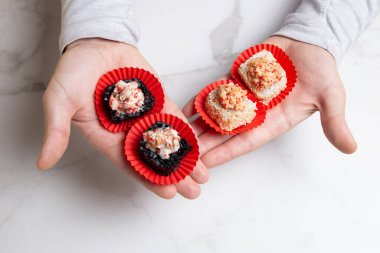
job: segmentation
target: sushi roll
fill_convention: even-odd
[[[281,93],[286,87],[287,83],[287,79],[286,72],[278,62],[271,52],[266,50],[262,50],[249,58],[239,66],[238,71],[239,75],[244,82],[248,89],[254,93],[255,95],[262,103],[267,104],[275,97]]]
[[[160,121],[158,121],[149,127],[147,131],[143,132],[139,147],[139,153],[143,161],[146,163],[159,175],[168,176],[174,172],[179,166],[183,158],[192,150],[192,146],[184,139],[179,134],[172,126]]]
[[[105,108],[108,114],[110,119],[115,123],[120,123],[126,120],[132,119],[140,116],[151,110],[154,105],[155,100],[148,88],[144,84],[140,79],[136,78],[125,80],[121,80],[105,88],[104,93],[103,99]]]
[[[241,126],[246,125],[253,121],[256,115],[256,109],[257,111],[256,103],[250,100],[247,96],[247,91],[230,81],[229,83],[221,85],[211,91],[208,95],[205,102],[205,109],[209,116],[219,125],[222,130],[231,131]]]

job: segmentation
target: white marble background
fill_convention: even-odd
[[[359,145],[358,152],[350,156],[344,155],[335,150],[324,137],[317,114],[287,134],[268,144],[251,154],[212,170],[209,183],[203,186],[201,197],[193,202],[177,197],[170,201],[159,199],[113,166],[90,147],[75,130],[72,135],[67,153],[53,171],[40,172],[35,169],[34,162],[40,147],[43,131],[41,95],[58,58],[57,42],[60,16],[59,0],[1,0],[0,6],[0,253],[49,252],[225,252],[347,252],[380,252],[380,173],[378,161],[380,154],[379,80],[380,58],[380,16],[375,20],[368,30],[350,50],[340,65],[340,71],[347,90],[347,118]],[[138,18],[142,31],[140,49],[161,75],[169,94],[181,106],[203,86],[226,72],[235,55],[248,46],[259,42],[278,28],[284,16],[298,6],[296,1],[260,0],[202,0],[184,1],[164,0],[158,1],[138,0]]]

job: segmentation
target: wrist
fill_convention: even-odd
[[[272,44],[276,45],[286,51],[291,45],[298,42],[298,41],[295,40],[291,38],[283,36],[276,35],[272,35],[274,36],[271,36],[264,41],[264,43]]]
[[[125,45],[123,46],[134,48],[136,49],[136,47],[127,43],[110,40],[101,38],[82,38],[84,39],[79,39],[67,45],[66,50],[68,50],[74,47],[82,45],[101,46],[107,47],[112,46],[120,46]]]
[[[79,39],[72,42],[66,46],[65,50],[68,50],[74,47],[82,45],[102,45],[110,41],[105,39],[99,38],[82,38],[84,39]]]
[[[324,48],[317,45],[312,44],[293,39],[285,36],[279,35],[273,35],[264,41],[264,43],[267,43],[277,45],[289,54],[292,54],[292,52],[303,50],[304,52],[308,52],[309,56],[317,54],[323,56],[336,64],[336,62],[334,56],[329,51]]]

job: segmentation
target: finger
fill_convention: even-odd
[[[232,135],[222,135],[219,133],[218,133],[212,129],[209,130],[198,137],[200,145],[200,149],[199,150],[201,155],[214,148],[222,144],[233,137]]]
[[[184,115],[188,118],[189,118],[196,114],[195,105],[194,107],[195,98],[197,97],[194,97],[190,99],[183,108],[182,111]]]
[[[130,176],[139,182],[147,189],[155,194],[160,197],[168,200],[173,198],[176,196],[177,192],[175,185],[159,185],[149,182],[130,167],[130,165],[126,163],[125,163],[119,167]]]
[[[199,136],[206,132],[206,131],[210,129],[210,128],[204,121],[201,117],[198,117],[190,124],[194,131],[197,136]]]
[[[210,168],[220,165],[236,158],[250,152],[255,150],[261,145],[262,145],[270,140],[269,134],[265,133],[263,129],[256,129],[255,132],[237,135],[221,145],[218,146],[204,154],[201,158],[204,164]]]
[[[55,165],[64,153],[68,145],[70,130],[71,119],[73,114],[72,110],[69,109],[69,107],[62,98],[49,91],[47,91],[44,96],[43,101],[45,124],[44,139],[40,154],[37,160],[37,167],[42,170],[49,169]]]
[[[191,177],[187,176],[185,179],[176,184],[175,185],[177,189],[177,192],[187,199],[193,199],[197,198],[200,194],[201,193],[201,189],[199,185],[195,182],[194,181]]]
[[[157,185],[149,183],[145,181],[144,180],[143,184],[146,188],[154,193],[158,196],[165,199],[170,199],[174,198],[177,192],[177,190],[175,186],[173,185]]]
[[[298,113],[295,111],[289,111],[285,114],[285,110],[291,110],[289,109],[284,109],[280,106],[268,111],[266,121],[260,126],[247,132],[235,136],[204,154],[201,159],[206,167],[211,168],[229,161],[257,149],[257,148],[289,130],[303,120],[310,116],[310,114],[304,113]]]
[[[325,135],[330,142],[332,144],[339,150],[344,153],[349,154],[353,153],[357,150],[357,145],[353,137],[351,132],[345,119],[345,92],[342,84],[338,88],[328,92],[329,93],[321,102],[320,114],[321,116],[321,122],[323,129]]]
[[[190,177],[185,181],[186,183],[181,182],[178,186],[177,189],[178,192],[185,197],[188,198],[192,199],[197,197],[200,193],[200,187],[195,181],[202,183],[206,182],[208,179],[208,174],[206,169],[204,165],[200,162],[199,161],[198,165],[192,173],[194,180]],[[167,113],[173,114],[187,122],[186,118],[183,114],[170,98],[167,98],[167,101],[165,102],[164,111]],[[184,186],[182,185],[186,185],[186,187]]]
[[[196,166],[192,172],[190,174],[191,178],[196,182],[199,184],[203,184],[207,182],[209,178],[209,175],[208,170],[204,165],[202,161],[198,161]]]
[[[95,118],[95,122],[91,121],[73,121],[74,126],[78,127],[88,141],[98,150],[105,156],[109,159],[118,167],[122,169],[127,174],[135,179],[139,182],[143,184],[143,186],[157,195],[165,199],[171,199],[176,195],[177,191],[175,185],[159,185],[153,184],[149,182],[135,171],[130,166],[125,157],[124,152],[115,152],[115,150],[123,150],[125,137],[125,133],[120,132],[118,133],[112,133],[104,129]]]

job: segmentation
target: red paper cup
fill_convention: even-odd
[[[238,70],[241,64],[247,61],[250,57],[259,52],[263,50],[266,50],[272,53],[273,55],[285,71],[286,73],[287,81],[286,88],[278,95],[268,102],[267,107],[268,109],[272,108],[282,101],[291,92],[295,85],[297,81],[297,73],[294,65],[291,60],[282,49],[274,45],[268,44],[260,44],[255,46],[254,46],[247,49],[239,55],[232,65],[231,72],[232,77],[241,85],[245,85],[244,81],[241,78],[238,73]]]
[[[195,134],[188,124],[176,116],[168,114],[150,114],[150,115],[143,117],[133,125],[126,137],[124,150],[127,159],[130,163],[132,168],[133,168],[141,175],[149,181],[155,184],[162,185],[175,184],[182,180],[191,173],[199,159],[199,146]],[[192,150],[182,159],[180,165],[173,173],[168,176],[159,175],[149,167],[149,165],[143,162],[139,153],[139,145],[144,132],[146,131],[157,121],[165,122],[173,127],[179,134],[183,138],[192,146]]]
[[[110,85],[112,85],[121,80],[125,80],[129,79],[136,78],[140,79],[151,93],[155,100],[153,108],[143,116],[154,113],[159,113],[162,109],[165,101],[165,97],[163,89],[161,84],[159,80],[150,72],[139,68],[129,67],[127,68],[121,68],[112,70],[101,76],[96,86],[95,93],[95,107],[98,118],[102,126],[111,132],[116,132],[125,131],[135,124],[140,117],[135,118],[118,123],[113,122],[110,118],[108,113],[105,107],[103,99],[104,90]]]
[[[194,103],[196,111],[197,111],[202,119],[212,128],[218,132],[222,134],[229,135],[233,135],[245,132],[259,126],[265,121],[266,115],[266,106],[257,100],[258,99],[252,95],[254,94],[248,93],[248,97],[251,101],[256,102],[257,109],[256,111],[256,115],[253,120],[249,124],[241,126],[232,130],[233,131],[228,131],[221,129],[219,125],[214,121],[206,111],[205,107],[205,103],[208,95],[211,91],[218,87],[218,86],[227,84],[231,82],[236,83],[234,80],[221,80],[210,84],[203,89],[197,96]],[[244,89],[247,88],[240,86]]]

